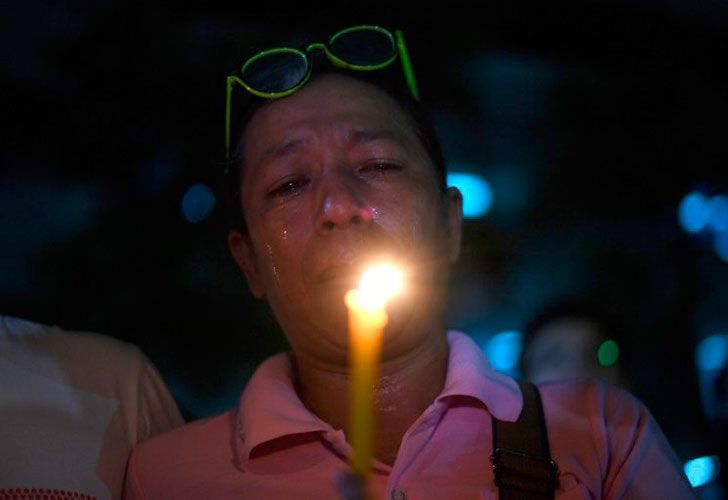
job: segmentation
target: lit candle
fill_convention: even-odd
[[[350,463],[354,473],[362,479],[368,474],[372,453],[374,425],[374,397],[377,383],[383,331],[388,319],[385,308],[387,300],[400,291],[402,286],[401,272],[391,265],[379,265],[366,271],[360,281],[358,289],[350,290],[346,295],[345,300],[349,313],[350,400],[349,415],[349,441],[354,451]]]

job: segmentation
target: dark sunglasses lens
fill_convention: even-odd
[[[391,58],[395,50],[394,43],[391,37],[385,32],[369,28],[363,28],[347,31],[334,35],[330,41],[329,46],[329,50],[339,58],[353,65],[366,66],[372,66],[381,64]]]
[[[251,87],[261,92],[268,93],[276,93],[288,90],[299,84],[306,75],[308,63],[302,53],[290,51],[274,51],[252,60],[245,64],[242,71],[242,80]]]

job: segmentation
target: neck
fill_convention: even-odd
[[[374,447],[375,457],[386,464],[393,464],[403,436],[407,430],[443,389],[446,375],[449,350],[444,334],[428,336],[429,341],[421,343],[411,350],[407,350],[402,354],[382,361],[375,397],[375,419],[377,423]],[[337,429],[344,429],[349,436],[348,421],[349,378],[346,366],[333,366],[305,356],[295,355],[298,374],[299,393],[305,406],[314,413]]]

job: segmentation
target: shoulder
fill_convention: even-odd
[[[85,394],[117,402],[119,406],[118,415],[125,421],[124,428],[132,444],[153,434],[180,425],[182,420],[178,410],[166,386],[153,365],[137,346],[102,334],[83,331],[73,331],[7,316],[0,316],[0,362],[4,361],[12,365],[20,383],[25,383],[32,378]]]
[[[133,345],[105,335],[82,331],[73,331],[7,316],[0,316],[0,342],[2,357],[20,368],[51,379],[60,377],[75,386],[94,392],[107,393],[116,381],[133,379],[137,378],[150,364],[139,348]]]
[[[232,410],[217,416],[198,420],[152,438],[139,444],[134,450],[130,459],[127,475],[127,488],[131,492],[136,492],[140,497],[142,490],[148,498],[158,498],[155,494],[156,488],[163,487],[167,488],[173,483],[191,482],[193,476],[232,467],[235,461],[233,442],[237,426],[237,410]]]
[[[576,437],[582,438],[582,444],[588,443],[594,453],[604,454],[610,452],[611,436],[615,432],[635,434],[640,430],[657,431],[656,425],[645,405],[627,391],[600,381],[591,379],[550,382],[538,385],[543,404],[544,414],[548,429],[550,442],[558,449],[561,441],[569,442]]]
[[[83,331],[74,331],[8,316],[0,316],[0,342],[5,347],[16,350],[43,351],[63,360],[83,360],[84,364],[105,364],[111,360],[114,366],[128,366],[129,362],[145,362],[144,356],[136,346],[102,334]]]
[[[537,384],[543,401],[544,410],[556,415],[567,412],[572,415],[591,419],[618,418],[638,418],[642,413],[647,411],[643,403],[630,393],[620,388],[595,379],[578,379]]]
[[[165,433],[161,434],[142,443],[135,449],[135,454],[141,457],[148,458],[157,457],[165,454],[174,455],[178,453],[194,450],[198,453],[206,450],[219,448],[220,442],[229,442],[236,428],[236,410],[230,410],[222,414],[197,420]]]

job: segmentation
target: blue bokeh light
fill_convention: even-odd
[[[495,335],[486,343],[485,353],[491,365],[495,370],[503,372],[511,372],[516,369],[523,347],[523,334],[517,331],[505,331]]]
[[[721,370],[728,362],[728,335],[712,335],[702,340],[698,345],[696,349],[696,362],[699,369],[703,371]]]
[[[198,223],[209,217],[213,210],[216,202],[215,196],[211,188],[204,184],[195,184],[186,191],[181,201],[181,208],[184,218],[191,223]]]
[[[728,230],[719,233],[715,235],[714,248],[716,253],[723,261],[728,262]]]
[[[711,202],[701,193],[694,192],[689,194],[683,198],[679,205],[678,212],[678,217],[681,225],[685,231],[692,233],[697,233],[704,229],[710,220],[711,216]]]
[[[709,203],[709,226],[715,231],[719,232],[728,230],[728,196],[723,195],[719,195],[712,198]]]
[[[490,209],[493,203],[493,196],[492,189],[488,181],[481,176],[468,173],[456,172],[452,172],[447,175],[447,184],[458,188],[461,192],[463,196],[463,214],[465,218],[474,218],[483,217]]]
[[[719,471],[719,461],[718,457],[713,455],[700,457],[690,460],[684,464],[684,471],[691,485],[695,488],[705,485],[717,478]]]

